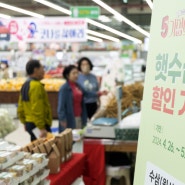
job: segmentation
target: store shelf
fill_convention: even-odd
[[[0,100],[1,104],[18,104],[19,94],[19,92],[7,91],[0,91]],[[53,118],[56,119],[58,118],[57,108],[58,104],[58,92],[54,92],[54,91],[52,92],[47,92],[48,94],[49,101],[51,106],[52,114]]]

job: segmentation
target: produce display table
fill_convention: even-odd
[[[52,182],[51,183],[50,185],[71,185],[75,180],[83,175],[85,169],[86,155],[84,154],[73,154],[72,159],[69,161],[63,164],[61,164],[61,168],[60,173],[56,174],[49,175],[48,179]]]
[[[84,180],[85,184],[90,185],[105,185],[106,176],[105,167],[105,152],[131,152],[136,153],[137,149],[137,141],[120,141],[105,139],[84,139],[83,144],[84,152],[87,156],[86,170],[84,176]]]
[[[19,96],[19,92],[9,91],[0,91],[0,104],[17,104],[18,102]],[[58,92],[54,91],[52,92],[48,92],[48,96],[52,111],[52,115],[54,119],[58,118],[57,110],[58,102]]]

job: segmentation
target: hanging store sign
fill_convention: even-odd
[[[155,0],[154,3],[151,28],[150,44],[148,58],[144,95],[142,106],[142,115],[139,139],[137,155],[135,179],[134,180],[134,185],[185,185],[185,177],[184,173],[185,165],[185,108],[185,53],[184,45],[185,41],[185,1],[179,0]]]
[[[85,18],[98,19],[100,14],[100,8],[97,6],[77,6],[75,7],[71,7],[71,13],[72,11],[71,17],[76,18]]]
[[[56,17],[58,18],[50,18],[48,17],[43,19],[29,18],[15,18],[10,20],[0,19],[0,40],[8,40],[14,42],[18,41],[33,42],[82,42],[87,40],[87,36],[86,31],[87,27],[87,23],[85,19],[62,18]]]

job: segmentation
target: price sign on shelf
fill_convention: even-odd
[[[142,110],[142,115],[137,155],[134,185],[154,185],[158,184],[165,185],[185,185],[185,179],[184,171],[185,161],[185,144],[184,140],[185,120],[185,56],[184,52],[185,34],[185,1],[177,0],[155,0],[154,5],[152,18],[150,42],[150,49],[148,55],[148,60],[147,64],[146,77]]]
[[[85,19],[73,19],[68,17],[66,18],[61,18],[57,17],[59,18],[46,18],[42,19],[30,18],[15,18],[11,20],[8,21],[3,19],[0,19],[0,35],[3,30],[6,30],[6,35],[7,35],[4,40],[15,41],[36,42],[83,42],[87,40],[87,33],[86,35],[87,24]],[[5,34],[5,31],[2,33]],[[2,36],[1,39],[2,41]]]

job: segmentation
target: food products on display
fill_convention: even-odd
[[[15,92],[20,91],[22,86],[26,80],[26,78],[17,78],[13,79],[5,80],[0,80],[0,91],[13,91]],[[65,83],[65,80],[63,79],[43,79],[41,82],[43,83],[46,90],[47,91],[59,91],[60,87]]]
[[[50,173],[53,174],[59,173],[60,171],[60,163],[61,165],[60,155],[59,151],[56,145],[54,143],[52,146],[52,149],[49,155],[48,156],[49,160],[48,167],[50,169]]]
[[[122,112],[129,108],[131,108],[133,104],[133,102],[136,102],[137,107],[139,107],[140,108],[143,95],[143,90],[144,88],[142,83],[135,83],[130,85],[124,86],[122,87],[123,97],[121,101],[122,105]],[[98,119],[96,118],[103,117],[116,118],[118,117],[117,104],[116,96],[114,95],[108,100],[106,106],[100,109],[99,110],[93,117],[93,119]],[[128,114],[124,115],[124,117],[128,116],[129,115],[129,111]]]
[[[38,184],[43,182],[49,174],[49,169],[46,169],[46,168],[48,164],[48,159],[46,158],[46,154],[37,153],[33,154],[29,153],[25,153],[22,151],[16,150],[21,148],[15,145],[13,149],[13,145],[5,141],[1,141],[1,145],[7,146],[5,147],[10,149],[8,150],[10,151],[0,151],[0,185],[2,184],[15,185],[25,185]]]
[[[0,109],[0,138],[4,138],[6,135],[10,133],[16,129],[16,127],[13,121],[13,120],[10,115],[8,111],[9,110],[4,109]]]

